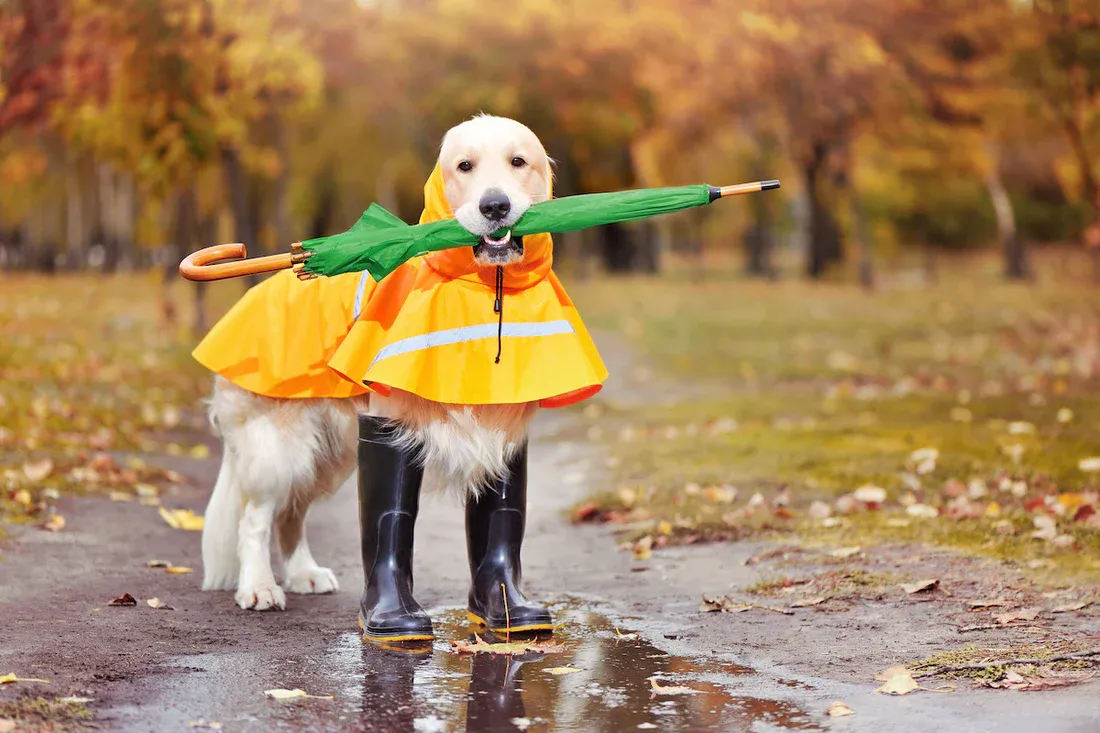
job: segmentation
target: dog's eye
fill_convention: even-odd
[[[518,168],[524,167],[528,163],[521,157],[512,157],[511,164],[512,166]]]
[[[464,172],[470,172],[473,168],[473,164],[468,161],[462,161],[457,166],[458,170]]]

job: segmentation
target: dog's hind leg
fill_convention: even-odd
[[[205,522],[202,535],[202,553],[204,572],[203,590],[229,590],[234,588],[238,578],[240,568],[237,551],[238,529],[243,508],[243,500],[233,469],[232,456],[224,455],[216,483],[205,513]]]
[[[314,453],[314,482],[297,487],[289,503],[275,517],[275,528],[282,556],[286,558],[284,587],[288,592],[302,594],[319,594],[335,592],[339,587],[336,577],[330,569],[318,565],[312,555],[306,535],[304,524],[307,513],[315,500],[326,498],[335,493],[354,471],[356,463],[356,429],[355,412],[351,405],[332,402],[317,416],[320,418],[317,449]]]
[[[336,592],[340,587],[333,572],[328,568],[319,566],[314,559],[308,544],[304,522],[309,504],[294,502],[275,517],[276,532],[282,553],[286,558],[284,587],[287,592],[299,594],[322,594]]]

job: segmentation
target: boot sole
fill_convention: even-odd
[[[371,641],[386,643],[421,641],[432,641],[437,637],[432,633],[420,633],[388,635],[371,633],[365,626],[361,617],[357,620],[364,639]]]
[[[467,612],[468,621],[472,623],[486,628],[495,633],[518,633],[538,631],[552,631],[554,627],[552,623],[542,623],[530,624],[519,626],[505,626],[495,627],[491,625],[482,617],[470,611]]]

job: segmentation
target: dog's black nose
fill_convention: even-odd
[[[504,192],[498,189],[489,189],[484,193],[479,202],[479,209],[483,216],[490,221],[499,221],[505,218],[510,211],[511,207],[510,200]]]

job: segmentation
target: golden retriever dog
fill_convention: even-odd
[[[312,502],[333,494],[355,470],[357,457],[357,420],[364,415],[386,418],[401,427],[394,434],[394,443],[415,445],[426,472],[434,481],[476,494],[486,481],[503,476],[512,457],[525,449],[528,427],[538,405],[534,403],[462,406],[433,402],[396,389],[386,396],[373,392],[341,399],[289,399],[260,396],[218,376],[209,405],[210,422],[224,443],[224,459],[207,509],[202,541],[205,590],[235,590],[235,603],[243,610],[285,609],[287,594],[333,593],[340,586],[333,572],[315,562],[303,527]],[[443,139],[439,155],[447,200],[463,227],[482,238],[474,253],[478,265],[508,268],[524,261],[523,243],[506,236],[494,239],[492,234],[513,225],[533,203],[547,200],[551,193],[551,162],[537,136],[521,123],[498,117],[480,116],[452,128]],[[276,578],[272,554],[284,558],[281,584]],[[326,279],[293,284],[307,289]]]

